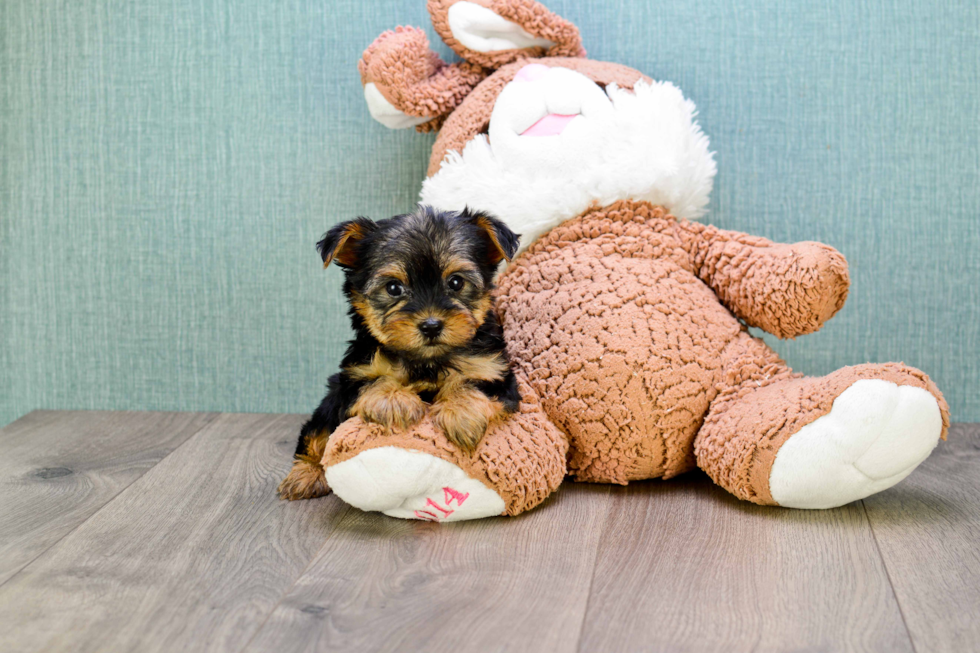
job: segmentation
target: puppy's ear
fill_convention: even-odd
[[[461,213],[461,217],[471,222],[482,231],[487,241],[489,261],[492,265],[498,265],[502,259],[510,262],[518,250],[520,239],[520,235],[513,232],[506,224],[485,212],[473,211],[467,208]]]
[[[376,229],[378,225],[368,218],[361,217],[357,219],[339,224],[329,230],[316,245],[326,268],[333,261],[344,268],[354,268],[358,265],[359,245],[363,238]]]

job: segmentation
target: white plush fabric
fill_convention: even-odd
[[[566,68],[550,68],[546,74],[534,76],[534,81],[514,80],[501,91],[491,117],[488,137],[481,134],[468,143],[462,153],[451,151],[439,172],[424,182],[420,200],[444,210],[459,210],[467,206],[493,214],[522,236],[521,249],[555,226],[582,213],[593,203],[604,206],[621,199],[646,200],[666,207],[677,217],[696,219],[705,213],[716,169],[708,141],[695,120],[696,108],[670,82],[638,83],[633,92],[610,85],[605,91],[586,77]],[[540,137],[519,135],[547,114],[577,115],[560,135]]]
[[[383,125],[392,129],[399,129],[410,128],[429,121],[431,117],[421,116],[423,117],[409,116],[392,105],[381,93],[374,82],[364,85],[364,96],[371,116]]]
[[[937,400],[926,390],[909,386],[901,386],[882,380],[861,380],[854,383],[834,401],[831,412],[804,427],[785,442],[778,452],[770,474],[770,492],[775,502],[784,507],[825,509],[843,505],[889,488],[903,479],[930,454],[938,442],[942,427],[942,420]]]
[[[392,447],[382,447],[365,451],[348,460],[325,468],[327,483],[336,495],[347,503],[364,511],[379,511],[389,516],[405,519],[418,519],[442,522],[484,518],[503,514],[506,505],[500,496],[453,464],[425,453]]]
[[[507,20],[487,8],[471,2],[456,2],[450,7],[447,14],[448,24],[454,38],[465,47],[475,52],[486,53],[514,49],[520,49],[537,46],[552,48],[554,42],[542,38],[534,37],[517,24]]]

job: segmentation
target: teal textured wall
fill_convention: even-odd
[[[0,5],[0,276],[0,424],[34,408],[156,409],[303,412],[312,409],[341,354],[347,333],[338,270],[322,271],[313,244],[332,223],[360,214],[384,217],[413,205],[433,137],[387,130],[369,120],[354,63],[378,33],[401,23],[429,27],[423,0],[72,0],[1,0]],[[974,0],[887,0],[807,2],[624,0],[601,2],[549,1],[549,7],[579,24],[589,53],[677,83],[700,106],[700,119],[715,148],[720,169],[708,221],[782,241],[821,240],[842,250],[850,261],[854,287],[844,310],[821,333],[776,346],[797,369],[819,374],[853,362],[901,360],[926,370],[947,394],[957,421],[980,421],[980,5]]]

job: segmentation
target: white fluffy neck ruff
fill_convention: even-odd
[[[495,146],[482,134],[470,141],[461,153],[450,151],[439,172],[424,182],[420,198],[422,202],[444,210],[461,210],[465,207],[488,212],[503,220],[513,231],[522,234],[521,251],[552,228],[583,213],[594,204],[605,206],[624,199],[648,201],[665,207],[676,217],[695,219],[704,215],[717,168],[707,139],[696,122],[696,107],[670,82],[638,83],[632,92],[612,85],[606,89],[614,110],[600,120],[584,121],[578,129],[547,137],[521,137],[522,147]],[[541,156],[537,156],[537,145],[526,138],[541,141]]]

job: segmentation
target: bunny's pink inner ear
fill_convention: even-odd
[[[436,31],[453,50],[467,61],[489,68],[496,68],[521,58],[549,56],[585,57],[578,29],[572,23],[549,11],[545,6],[534,0],[429,0],[428,8]]]

